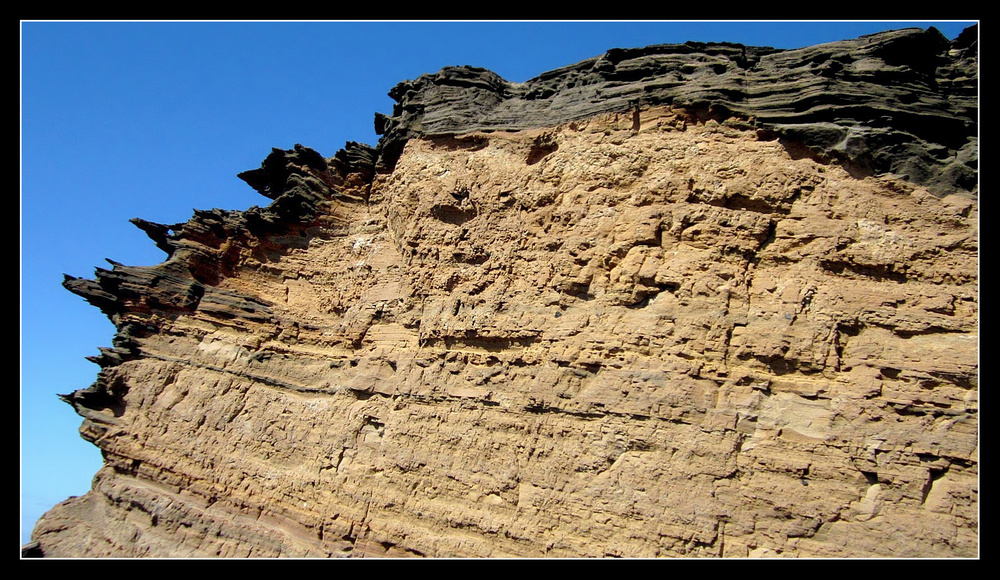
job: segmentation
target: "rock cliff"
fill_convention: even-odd
[[[275,151],[241,178],[273,202],[244,211],[200,210],[187,222],[169,225],[133,220],[168,257],[157,266],[98,269],[94,279],[66,278],[64,286],[103,311],[118,328],[112,347],[99,349],[97,382],[63,397],[83,418],[80,434],[100,448],[106,461],[88,494],[58,504],[40,520],[24,553],[31,556],[292,557],[367,556],[492,557],[755,557],[975,557],[978,553],[978,60],[975,28],[950,42],[935,30],[908,29],[797,50],[694,43],[615,50],[519,84],[474,67],[449,68],[395,86],[393,114],[376,116],[378,147],[350,143],[331,158],[303,146]]]

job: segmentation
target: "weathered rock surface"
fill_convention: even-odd
[[[951,44],[937,29],[907,29],[790,51],[723,43],[664,44],[635,49],[613,49],[601,56],[543,74],[522,84],[510,83],[488,70],[469,67],[453,67],[397,85],[389,94],[398,102],[392,117],[380,116],[376,122],[386,150],[414,135],[432,136],[474,130],[507,130],[554,126],[609,111],[628,112],[642,106],[671,105],[699,118],[722,120],[736,115],[752,119],[754,125],[804,147],[803,153],[843,163],[857,175],[893,173],[940,194],[976,190],[978,91],[977,32],[973,26]]]
[[[84,418],[81,434],[102,449],[106,462],[88,494],[60,503],[37,523],[31,556],[559,556],[655,556],[970,557],[978,554],[978,204],[975,192],[976,45],[961,38],[951,47],[934,31],[909,30],[794,51],[722,45],[674,45],[615,51],[516,86],[480,69],[451,69],[396,86],[397,111],[377,119],[384,136],[377,149],[353,143],[330,159],[304,147],[272,151],[260,168],[240,175],[273,203],[243,212],[201,211],[183,225],[135,221],[169,257],[159,266],[99,269],[94,281],[68,277],[64,285],[104,311],[119,328],[113,346],[92,359],[102,367],[93,386],[63,396]]]

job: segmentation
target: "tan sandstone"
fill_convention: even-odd
[[[33,535],[49,555],[133,556],[726,557],[975,557],[978,552],[978,201],[968,196],[939,197],[890,177],[855,179],[839,167],[791,156],[778,140],[760,139],[749,121],[693,123],[681,110],[643,108],[636,116],[608,114],[547,129],[409,140],[393,169],[328,204],[326,213],[298,232],[257,238],[238,248],[235,269],[217,288],[257,297],[274,312],[270,320],[221,316],[206,302],[190,314],[151,317],[161,331],[137,339],[142,356],[107,369],[126,401],[123,408],[94,411],[80,429],[102,449],[107,462],[87,495],[65,501],[42,519]]]

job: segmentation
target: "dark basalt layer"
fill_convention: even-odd
[[[154,267],[125,266],[110,260],[113,270],[97,268],[94,281],[66,275],[63,285],[99,308],[118,325],[118,316],[126,312],[179,311],[195,311],[206,299],[217,310],[228,305],[232,315],[248,316],[266,312],[266,307],[249,298],[234,295],[211,288],[223,277],[229,274],[236,259],[233,241],[264,240],[267,236],[307,228],[319,214],[333,214],[327,206],[338,203],[362,203],[366,201],[344,193],[344,185],[366,183],[374,173],[374,149],[351,142],[332,159],[328,161],[312,149],[298,145],[287,151],[275,148],[258,169],[241,173],[239,177],[274,202],[265,208],[254,206],[244,211],[200,210],[185,224],[164,225],[134,217],[132,222],[146,233],[167,255],[167,260]]]
[[[390,165],[407,139],[419,136],[455,135],[475,131],[514,130],[551,126],[606,112],[624,112],[648,105],[670,105],[686,109],[699,120],[737,116],[752,120],[762,135],[785,139],[790,146],[825,162],[841,162],[857,176],[892,173],[929,188],[934,194],[977,191],[978,48],[976,27],[971,27],[951,43],[937,29],[904,29],[790,51],[725,43],[664,44],[634,49],[613,49],[600,56],[542,74],[524,83],[512,83],[487,70],[473,67],[449,67],[399,84],[388,93],[397,103],[391,116],[378,115],[375,122],[385,165]]]

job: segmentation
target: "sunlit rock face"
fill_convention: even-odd
[[[515,85],[479,68],[450,69],[396,86],[397,110],[376,120],[384,137],[377,148],[352,143],[329,159],[306,147],[273,151],[259,168],[240,177],[274,202],[242,212],[203,211],[182,225],[135,221],[169,256],[160,266],[99,269],[94,280],[67,278],[65,286],[104,311],[119,329],[113,345],[92,358],[101,368],[94,386],[63,396],[84,418],[81,432],[106,458],[90,492],[57,505],[38,522],[27,556],[273,557],[386,556],[471,557],[965,557],[978,555],[978,219],[975,31],[950,44],[933,29],[902,31],[793,51],[724,45],[675,45],[616,51]]]

